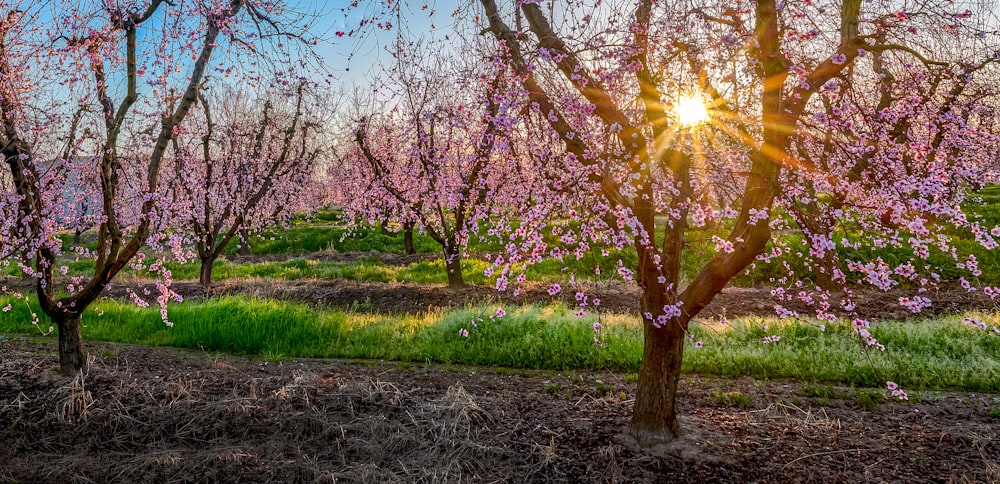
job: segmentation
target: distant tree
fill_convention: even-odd
[[[314,114],[316,91],[306,80],[300,79],[295,87],[281,87],[289,82],[279,79],[271,84],[272,92],[287,91],[289,103],[277,95],[254,100],[255,95],[223,88],[217,95],[204,87],[199,95],[201,117],[191,117],[193,126],[185,130],[192,142],[182,143],[183,134],[173,138],[173,176],[168,183],[174,203],[178,208],[178,225],[194,235],[194,242],[201,264],[199,282],[205,286],[211,285],[213,264],[235,237],[244,241],[249,234],[288,220],[295,214],[315,172],[321,151],[317,138],[320,126]]]
[[[431,67],[400,50],[395,67],[382,82],[394,84],[401,96],[399,104],[384,112],[365,115],[354,130],[355,147],[346,151],[338,170],[347,170],[356,181],[350,184],[358,191],[350,195],[349,212],[361,220],[398,222],[405,230],[417,225],[442,247],[450,287],[464,286],[461,262],[464,246],[482,223],[498,212],[508,209],[519,185],[508,168],[513,158],[504,121],[514,107],[498,87],[505,81],[502,76],[472,76],[442,62]]]

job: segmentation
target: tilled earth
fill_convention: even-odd
[[[920,392],[909,402],[871,401],[870,392],[820,385],[824,392],[806,391],[799,382],[683,376],[681,403],[686,435],[667,448],[637,450],[618,437],[629,418],[635,387],[620,374],[511,372],[480,368],[374,362],[295,360],[273,363],[173,349],[91,343],[92,370],[85,378],[71,381],[56,375],[55,339],[6,338],[0,342],[0,482],[554,482],[1000,482],[1000,396],[942,392]]]

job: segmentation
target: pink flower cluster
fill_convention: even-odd
[[[930,307],[932,304],[931,300],[925,297],[919,296],[913,297],[900,297],[899,300],[900,305],[908,308],[914,313],[918,313],[925,308]]]
[[[887,389],[890,391],[892,396],[897,398],[900,400],[908,400],[908,395],[904,390],[900,389],[896,383],[891,381],[887,381],[886,384]]]

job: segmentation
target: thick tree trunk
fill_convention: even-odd
[[[464,286],[465,284],[462,273],[461,262],[461,257],[458,249],[453,249],[449,250],[446,246],[445,251],[445,263],[449,288],[459,288]]]
[[[643,320],[644,336],[643,355],[638,373],[637,390],[632,419],[629,425],[629,432],[641,446],[649,446],[670,441],[680,435],[680,427],[678,422],[677,393],[682,361],[684,340],[685,335],[682,322],[679,318],[673,318],[660,328],[656,328],[650,320]],[[644,290],[641,303],[641,312],[651,314],[654,319],[663,312],[665,301],[664,288],[658,284],[652,284]]]
[[[404,253],[408,255],[416,254],[416,251],[414,241],[414,223],[406,223],[403,225],[404,241]]]
[[[212,283],[212,275],[216,256],[208,256],[201,259],[199,279],[200,284],[204,287],[209,287]]]
[[[87,370],[87,355],[83,347],[81,328],[81,314],[72,312],[61,312],[50,316],[56,324],[58,329],[60,372],[66,376],[72,376]]]

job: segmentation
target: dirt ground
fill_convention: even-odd
[[[852,389],[829,387],[821,399],[795,381],[731,380],[684,375],[681,402],[687,436],[669,449],[635,450],[618,437],[631,411],[634,384],[615,374],[526,372],[374,362],[294,360],[277,363],[173,349],[91,343],[92,370],[85,379],[72,381],[56,376],[55,339],[0,339],[0,482],[823,482],[1000,482],[1000,419],[989,410],[1000,408],[998,396],[965,393],[923,392],[909,404],[876,399],[874,409]]]

